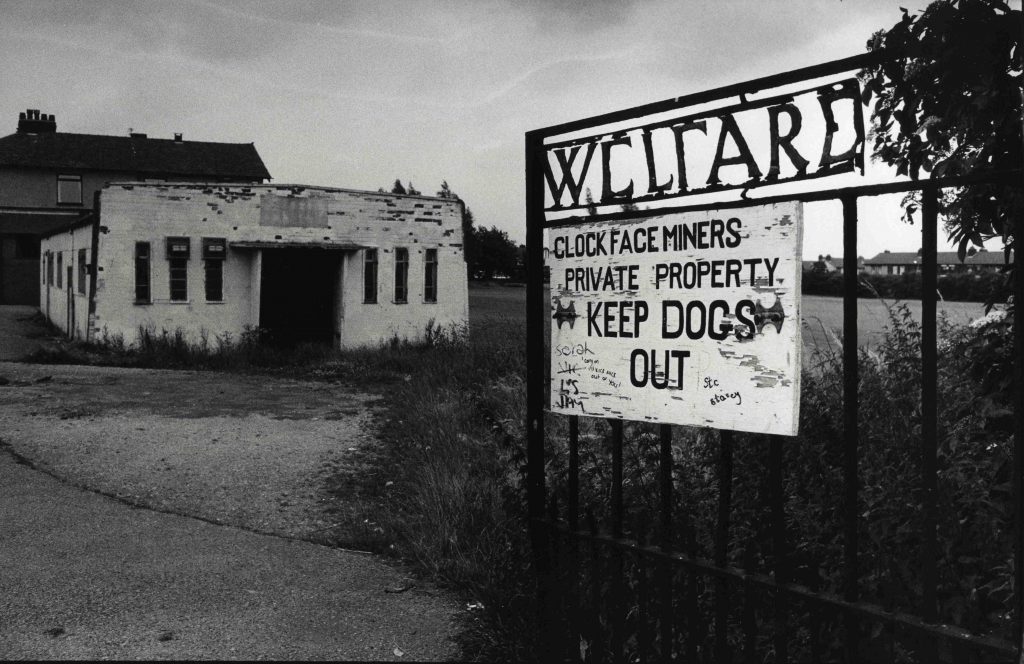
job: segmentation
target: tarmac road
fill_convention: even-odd
[[[69,485],[16,462],[10,454],[0,452],[0,659],[367,659],[400,660],[447,659],[453,657],[451,614],[456,610],[453,602],[418,590],[387,592],[402,587],[403,575],[372,557],[139,508]]]

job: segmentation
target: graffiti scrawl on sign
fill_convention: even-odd
[[[799,301],[801,265],[802,205],[796,202],[734,209],[675,213],[626,221],[606,221],[549,229],[549,262],[551,269],[551,410],[559,413],[700,426],[795,436],[798,422],[801,342]]]

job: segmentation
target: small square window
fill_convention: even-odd
[[[82,179],[80,175],[57,175],[57,203],[64,205],[82,205]]]

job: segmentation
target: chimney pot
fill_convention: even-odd
[[[54,115],[43,114],[37,109],[26,109],[26,111],[19,113],[18,133],[38,134],[51,133],[56,133],[56,124]]]

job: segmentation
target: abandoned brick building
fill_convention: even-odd
[[[120,338],[133,344],[142,330],[182,332],[192,341],[229,336],[236,340],[248,329],[261,328],[273,339],[285,342],[327,342],[339,347],[372,346],[392,339],[421,340],[429,326],[465,325],[468,317],[467,275],[462,243],[461,204],[459,200],[294,185],[126,182],[109,184],[100,189],[98,209],[91,215],[48,233],[41,241],[40,311],[71,337],[86,339]]]
[[[172,139],[149,138],[145,133],[116,136],[58,132],[55,116],[30,109],[20,114],[16,133],[0,138],[0,304],[39,304],[39,242],[42,235],[86,217],[93,206],[94,193],[110,181],[138,180],[228,182],[264,182],[271,178],[253,144],[244,144],[185,141],[179,133]]]

